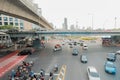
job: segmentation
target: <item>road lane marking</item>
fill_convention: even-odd
[[[57,80],[64,80],[66,72],[66,65],[62,65],[62,66],[58,75],[56,79]]]

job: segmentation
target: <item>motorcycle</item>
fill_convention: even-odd
[[[57,63],[54,67],[53,71],[56,72],[58,72],[58,67]]]
[[[30,66],[33,66],[35,64],[33,63],[35,62],[31,61],[29,62]]]
[[[54,72],[58,72],[58,67],[55,67],[54,70]]]

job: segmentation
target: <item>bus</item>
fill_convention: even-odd
[[[10,34],[3,33],[5,32],[0,32],[0,48],[4,48],[13,46],[12,40],[11,39],[9,35]]]

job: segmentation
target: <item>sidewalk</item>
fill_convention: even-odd
[[[16,65],[27,57],[28,56],[19,56],[15,55],[20,51],[17,50],[1,58],[0,59],[0,77],[1,77],[8,71]]]

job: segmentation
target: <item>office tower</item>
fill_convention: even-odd
[[[64,18],[63,29],[67,30],[68,28],[67,18]]]

